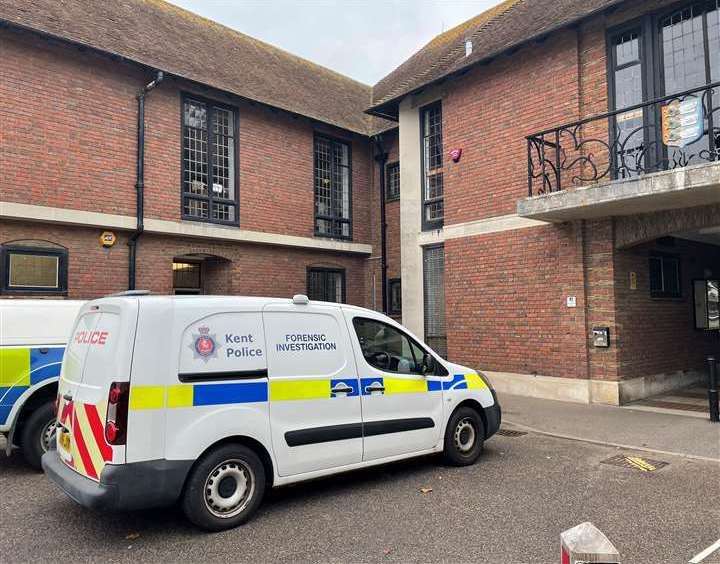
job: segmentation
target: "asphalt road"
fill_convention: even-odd
[[[19,455],[8,459],[0,454],[0,561],[162,561],[427,562],[559,562],[559,532],[590,519],[616,544],[625,563],[685,562],[720,538],[719,467],[714,463],[669,456],[660,457],[670,465],[651,473],[599,463],[618,453],[616,449],[533,434],[512,438],[498,435],[489,442],[479,463],[469,468],[449,468],[433,457],[347,474],[271,491],[255,519],[239,529],[211,535],[191,528],[177,508],[115,515],[93,513],[73,504],[42,475],[25,468]],[[420,488],[433,488],[426,494]]]

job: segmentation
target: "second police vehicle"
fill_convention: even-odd
[[[245,522],[258,508],[266,488],[440,451],[452,465],[474,464],[486,440],[498,430],[502,412],[486,378],[474,370],[444,360],[403,327],[381,313],[353,306],[311,301],[300,295],[291,300],[265,298],[125,295],[90,301],[80,309],[65,355],[59,387],[56,448],[43,456],[42,464],[49,477],[79,504],[96,509],[136,509],[180,502],[188,519],[202,528],[219,531]]]

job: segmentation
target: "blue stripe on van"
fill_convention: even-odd
[[[0,425],[5,424],[6,421],[13,406],[18,399],[25,391],[29,389],[29,386],[19,386],[15,387],[0,387]]]
[[[30,357],[30,376],[32,385],[50,378],[59,377],[64,350],[63,346],[55,348],[31,348]]]
[[[264,402],[268,401],[268,393],[267,382],[245,382],[241,383],[215,384],[198,384],[194,385],[193,396],[193,406],[215,405],[254,402]]]

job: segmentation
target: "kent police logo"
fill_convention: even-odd
[[[198,333],[193,334],[193,343],[189,346],[193,350],[194,358],[203,360],[206,362],[211,358],[217,358],[217,352],[220,346],[216,342],[216,336],[209,334],[209,328],[206,326],[202,326],[198,328]]]

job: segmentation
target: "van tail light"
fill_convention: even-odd
[[[105,429],[105,438],[109,445],[125,445],[126,441],[129,403],[129,382],[112,382],[108,395],[108,402]]]

